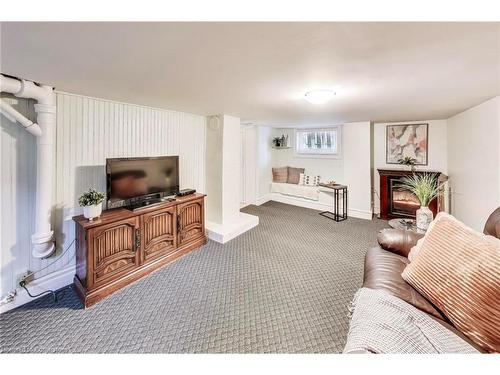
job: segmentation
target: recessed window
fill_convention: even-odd
[[[340,127],[336,127],[321,129],[301,129],[296,130],[296,153],[306,155],[319,155],[340,156],[340,142],[341,138],[340,133]]]

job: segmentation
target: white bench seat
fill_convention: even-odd
[[[273,182],[271,185],[271,193],[278,193],[291,196],[303,198],[315,201],[319,200],[320,189],[317,187],[300,185],[296,184],[282,183],[277,183]]]

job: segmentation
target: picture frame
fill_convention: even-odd
[[[409,156],[415,159],[415,165],[428,165],[428,123],[416,123],[412,124],[408,124],[386,125],[386,164],[400,164],[399,160],[407,156]]]

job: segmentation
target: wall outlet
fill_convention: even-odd
[[[25,286],[34,280],[34,276],[32,272],[28,270],[27,271],[17,274],[15,280],[15,287],[18,288],[20,287],[20,283],[23,281],[25,282]]]
[[[14,301],[15,298],[17,294],[17,293],[15,290],[10,292],[2,298],[0,300],[0,305],[3,305],[11,302]]]

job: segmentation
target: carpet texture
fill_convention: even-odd
[[[316,211],[274,202],[269,202],[261,206],[249,206],[242,211],[259,216],[260,225],[224,245],[211,241],[205,246],[181,258],[170,265],[109,297],[85,311],[70,286],[62,290],[57,304],[48,296],[0,315],[0,352],[13,352],[52,353],[56,352],[97,353],[340,353],[345,345],[349,321],[348,314],[349,304],[362,282],[364,253],[376,243],[376,232],[386,226],[386,222],[378,220],[371,221],[351,218],[339,224],[321,216]]]

